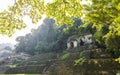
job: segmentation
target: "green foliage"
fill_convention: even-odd
[[[56,25],[53,19],[45,19],[43,24],[39,27],[37,28],[39,29],[33,30],[32,29],[32,33],[30,33],[25,36],[21,36],[16,39],[16,41],[20,42],[16,45],[16,51],[19,52],[26,52],[30,54],[37,54],[45,52],[49,52],[52,51],[57,52],[61,51],[66,48],[65,45],[66,43],[62,40],[65,39],[63,40],[67,40],[62,37],[66,37],[62,35],[63,31],[60,31]]]
[[[85,59],[83,58],[78,58],[80,59],[73,61],[76,63],[73,65],[77,66],[78,65],[82,65],[85,61]]]
[[[116,74],[116,75],[120,75],[120,72],[119,72],[117,73]]]
[[[120,57],[116,59],[114,60],[120,63]]]
[[[120,37],[119,33],[120,29],[120,25],[119,27],[113,30],[112,30],[108,33],[107,34],[105,37],[105,42],[107,43],[105,43],[108,49],[120,49],[120,44],[119,46],[120,42]]]
[[[104,25],[106,26],[103,26],[101,30],[98,31],[97,28],[94,32],[93,38],[94,36],[96,43],[97,46],[101,48],[105,48],[106,47],[105,44],[105,40],[104,36],[109,32],[108,26]]]
[[[61,25],[66,24],[73,24],[74,20],[70,18],[73,16],[78,18],[78,17],[82,16],[82,7],[80,3],[80,0],[67,0],[69,1],[63,0],[55,0],[51,3],[47,3],[47,4],[43,1],[45,0],[18,0],[18,1],[14,3],[16,4],[14,6],[8,7],[8,11],[4,11],[0,13],[0,21],[1,19],[0,24],[1,24],[0,29],[0,33],[10,35],[8,36],[12,35],[13,31],[14,33],[16,29],[20,29],[25,27],[25,25],[22,20],[22,17],[26,15],[29,15],[32,20],[33,23],[37,23],[39,19],[41,19],[45,14],[47,17],[48,18],[54,18],[57,23],[57,24]]]
[[[74,66],[82,65],[85,61],[86,59],[84,57],[84,53],[82,52],[80,52],[80,58],[74,61],[75,62]]]
[[[79,0],[67,0],[69,1],[63,0],[55,0],[51,3],[46,4],[46,8],[45,13],[47,16],[47,17],[51,17],[55,19],[57,23],[61,25],[64,24],[72,24],[73,22],[74,21],[70,18],[73,16],[75,17],[79,17],[83,14],[82,13],[81,11],[82,7]]]
[[[61,60],[65,60],[69,58],[70,57],[70,53],[65,53],[61,58]]]
[[[16,68],[18,66],[16,65],[9,65],[10,68]]]
[[[9,36],[12,36],[13,33],[16,32],[16,29],[21,29],[26,27],[26,26],[22,19],[17,17],[18,16],[9,12],[13,12],[11,11],[2,11],[4,12],[0,12],[0,34],[5,34]]]
[[[84,5],[85,12],[88,12],[86,13],[85,22],[88,23],[93,23],[93,27],[95,27],[97,31],[96,30],[95,36],[96,42],[97,40],[99,44],[100,43],[108,48],[112,50],[113,49],[118,48],[116,49],[120,49],[118,45],[120,44],[119,41],[119,26],[120,22],[119,13],[120,12],[119,9],[119,5],[120,1],[118,0],[92,0],[92,4],[90,5]],[[105,29],[102,27],[106,27]],[[107,32],[106,30],[107,27]]]
[[[49,44],[43,41],[39,41],[35,47],[36,52],[40,53],[43,52],[48,52],[50,47],[49,48]]]
[[[73,24],[69,25],[67,24],[68,25],[63,25],[67,27],[64,27],[64,33],[69,36],[74,35],[76,35],[80,33],[81,32],[83,31],[80,29],[80,26],[84,25],[83,24],[82,20],[78,18],[73,18],[74,22],[75,21]],[[81,31],[80,32],[80,30],[81,30]]]
[[[78,18],[80,18],[84,13],[85,17],[83,17],[84,22],[87,26],[78,26],[74,27],[70,26],[63,30],[66,32],[61,34],[59,34],[63,36],[65,34],[66,36],[66,38],[71,35],[69,33],[73,34],[72,35],[80,33],[81,34],[88,32],[92,32],[94,35],[95,39],[100,46],[101,47],[107,47],[107,49],[109,49],[113,50],[118,49],[119,51],[120,47],[119,44],[120,44],[119,40],[120,34],[120,12],[120,1],[118,0],[87,0],[91,2],[91,4],[81,4],[80,0],[53,0],[53,2],[49,3],[45,3],[44,0],[18,0],[15,4],[15,5],[8,8],[9,9],[2,12],[0,12],[0,33],[2,34],[6,34],[10,36],[18,29],[24,28],[25,26],[22,19],[23,16],[28,15],[31,17],[33,23],[37,23],[40,18],[44,16],[45,14],[47,18],[53,18],[58,25],[68,25],[73,24],[75,20],[74,21],[73,17]],[[52,40],[47,40],[47,43],[45,43],[46,45],[48,44],[55,39],[59,39],[57,38],[52,38],[58,35],[56,35],[52,34],[53,33],[58,30],[52,31],[51,30],[53,29],[50,30],[51,34],[51,36],[47,36]],[[32,52],[32,49],[36,48],[38,51],[38,48],[41,48],[33,40],[32,42],[34,42],[34,48],[29,48],[32,46],[29,44],[29,45],[26,49]],[[44,26],[42,27],[44,31],[41,31],[41,34],[45,32],[46,33],[42,36],[39,37],[46,37],[49,31],[44,30],[45,28],[45,26]],[[55,41],[57,42],[51,43],[54,45],[59,42],[60,44],[60,41]],[[23,47],[25,50],[24,45],[27,43],[21,43],[23,44]],[[23,50],[22,47],[19,47],[17,48]],[[90,27],[89,26],[89,24],[93,24]],[[46,38],[42,39],[44,40],[48,39]],[[52,48],[52,46],[48,46],[51,48]],[[91,28],[95,28],[95,32],[94,29]],[[34,39],[38,39],[40,38],[36,38]],[[61,37],[62,39],[64,38],[62,37]],[[32,36],[34,35],[33,33]],[[26,42],[29,43],[30,43],[30,42]],[[39,42],[38,44],[40,44]],[[36,33],[37,35],[37,32]],[[66,35],[67,34],[69,35]]]

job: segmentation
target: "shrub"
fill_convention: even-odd
[[[70,57],[70,53],[65,53],[61,58],[61,60],[65,60],[69,58]]]

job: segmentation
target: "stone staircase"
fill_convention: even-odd
[[[67,50],[64,52],[68,52],[72,55],[74,55],[72,56],[76,58],[80,56],[80,53],[83,53],[85,58],[89,59],[92,58],[111,58],[111,54],[108,52],[104,50],[99,49],[95,48],[97,49],[86,48],[83,46],[84,47],[69,49],[71,50]]]
[[[44,69],[45,66],[33,65],[28,65],[26,66],[20,66],[15,68],[11,68],[6,71],[5,74],[41,74],[43,69]]]
[[[111,58],[110,54],[107,52],[103,51],[100,49],[91,49],[93,50],[89,49],[83,50],[79,49],[81,50],[75,49],[70,49],[72,50],[68,50],[64,52],[68,52],[70,53],[70,57],[67,59],[63,61],[61,60],[56,61],[55,64],[54,64],[50,67],[48,69],[45,74],[46,75],[116,75],[119,71],[120,73],[120,64],[117,62],[116,62],[114,58]],[[76,60],[80,58],[80,56],[79,58],[81,52],[83,52],[85,58],[86,58],[85,62],[81,65],[74,66],[76,65],[73,64],[75,64],[74,60]]]
[[[120,70],[120,65],[117,61],[116,63],[114,59],[89,59],[85,61],[83,65],[76,66],[75,68],[76,70],[74,71],[78,74],[80,74],[82,71],[83,75],[116,75],[116,72],[117,74]]]
[[[115,59],[110,59],[106,58],[108,59],[87,59],[82,65],[78,65],[76,66],[75,67],[74,62],[73,60],[69,60],[64,62],[65,61],[58,61],[50,67],[48,69],[44,75],[116,75],[119,71],[120,73],[120,64],[117,62],[115,62]]]
[[[56,54],[52,53],[44,53],[46,54],[36,55],[34,56],[29,59],[30,60],[25,61],[21,61],[17,66],[13,68],[8,68],[10,69],[6,70],[5,74],[42,74],[45,68],[48,67],[53,63],[54,63],[55,59],[56,61],[55,57],[56,59]]]

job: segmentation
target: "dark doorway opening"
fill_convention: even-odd
[[[82,39],[80,39],[80,46],[84,46],[84,43]]]
[[[74,43],[72,42],[70,42],[71,49],[72,48],[74,47]]]

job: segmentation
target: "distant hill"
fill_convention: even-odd
[[[13,50],[14,46],[14,45],[10,43],[1,43],[0,45],[0,49],[2,49],[8,46],[12,48]]]

